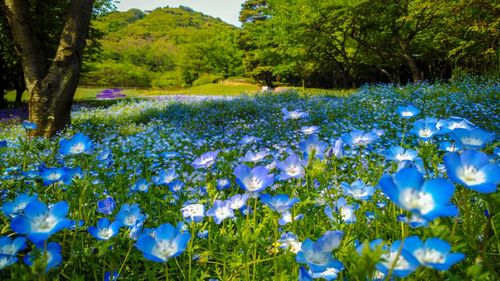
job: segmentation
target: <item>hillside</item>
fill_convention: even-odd
[[[101,42],[103,50],[98,62],[87,62],[84,66],[84,72],[81,84],[97,86],[139,87],[175,88],[183,86],[197,85],[232,76],[240,75],[242,71],[241,54],[236,45],[236,40],[239,29],[220,20],[192,10],[186,7],[172,8],[157,8],[149,13],[134,9],[124,12],[114,12],[93,22],[94,27],[105,34]]]

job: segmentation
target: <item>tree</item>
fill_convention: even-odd
[[[34,135],[49,137],[70,123],[71,106],[80,75],[80,69],[94,7],[94,0],[42,1],[5,0],[5,12],[12,34],[15,47],[19,55],[26,85],[29,95],[29,119],[37,125],[37,129],[31,132]],[[97,6],[106,9],[110,7],[109,1],[99,1]],[[48,29],[35,28],[39,25]]]

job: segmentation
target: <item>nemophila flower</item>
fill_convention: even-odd
[[[254,136],[244,136],[239,142],[240,145],[244,145],[251,144],[257,142],[259,142],[261,139]]]
[[[437,126],[441,133],[446,133],[460,128],[463,129],[467,129],[469,130],[474,128],[474,124],[473,124],[469,121],[466,119],[458,117],[450,117],[450,118],[438,121]]]
[[[355,180],[350,186],[348,183],[344,182],[340,183],[343,190],[344,194],[358,200],[368,200],[373,196],[375,189],[373,186],[369,186],[365,184],[362,180]]]
[[[319,140],[319,136],[317,135],[310,135],[308,139],[299,143],[299,147],[302,152],[305,159],[309,159],[313,154],[315,156],[314,157],[322,160],[324,157],[324,153],[328,145],[326,142],[322,141]]]
[[[36,259],[40,258],[45,255],[46,259],[47,265],[44,272],[48,272],[51,269],[58,267],[62,262],[61,247],[58,243],[51,242],[45,247],[44,243],[37,243],[36,247],[38,250],[39,256],[35,256],[34,251],[24,257],[24,261],[28,266],[32,266]],[[45,250],[46,247],[46,252]]]
[[[281,217],[279,218],[278,223],[281,226],[283,226],[294,221],[300,220],[303,219],[304,215],[303,214],[299,214],[294,217],[292,215],[291,211],[289,210],[282,213],[281,212]]]
[[[219,152],[219,150],[215,150],[217,151],[213,151],[204,153],[190,164],[196,169],[207,168],[213,165],[213,164],[217,158],[217,156]]]
[[[190,204],[181,208],[183,218],[188,222],[188,223],[193,222],[197,223],[202,221],[205,215],[205,206],[202,204]]]
[[[458,183],[463,185],[468,188],[483,193],[491,193],[497,191],[497,186],[500,182],[500,166],[494,163],[490,163],[488,156],[483,152],[472,150],[467,150],[459,154],[458,152],[448,153],[444,156],[444,163],[449,178]]]
[[[450,253],[452,247],[447,242],[437,238],[428,238],[425,242],[421,241],[419,237],[415,236],[410,236],[404,240],[403,248],[414,256],[420,263],[423,266],[439,270],[448,270],[452,266],[465,258],[465,255],[461,253]]]
[[[112,213],[116,206],[116,204],[113,198],[109,196],[104,199],[98,201],[97,204],[97,212],[108,215],[112,214]]]
[[[494,135],[483,130],[479,128],[471,129],[460,129],[462,128],[454,130],[451,134],[452,138],[458,143],[462,146],[467,149],[480,149],[484,147],[488,143],[494,139]]]
[[[142,214],[138,204],[134,204],[130,205],[129,204],[126,204],[122,205],[118,214],[117,215],[116,220],[120,222],[122,225],[130,228],[135,226],[138,223],[143,222],[146,218],[144,214]]]
[[[119,232],[121,225],[120,221],[115,221],[111,223],[110,222],[107,218],[100,218],[97,223],[97,227],[93,226],[89,227],[88,230],[91,235],[98,240],[107,240],[117,235]]]
[[[114,281],[118,280],[119,276],[119,274],[116,270],[112,272],[105,272],[104,277],[104,281]]]
[[[153,235],[147,234],[142,234],[137,240],[135,244],[136,248],[143,252],[145,258],[152,261],[159,262],[166,262],[170,259],[178,256],[185,251],[187,245],[190,238],[190,234],[179,229],[167,223],[161,225],[155,229]]]
[[[197,233],[197,237],[201,239],[206,239],[208,238],[208,234],[209,234],[208,230],[205,230],[201,231]]]
[[[407,105],[409,106],[398,106],[397,111],[399,115],[403,118],[411,118],[417,115],[420,111],[419,109],[412,105]]]
[[[418,152],[414,150],[409,149],[405,149],[399,146],[394,146],[390,148],[384,153],[385,158],[388,160],[397,161],[397,162],[406,161],[414,161],[417,156],[418,156]]]
[[[2,236],[0,239],[0,271],[4,268],[17,262],[17,253],[22,250],[26,248],[26,238],[22,237],[18,237],[14,239],[7,236]]]
[[[279,248],[284,250],[288,250],[294,253],[298,253],[301,249],[302,245],[302,241],[301,243],[298,238],[294,233],[290,232],[286,232],[281,235],[279,240],[277,242],[279,246],[278,245]]]
[[[319,130],[319,127],[317,126],[303,126],[302,128],[301,126],[300,132],[306,135],[316,134]]]
[[[451,152],[455,152],[463,149],[462,145],[460,143],[452,142],[441,142],[439,143],[439,147],[442,151]]]
[[[68,227],[70,224],[70,220],[66,218],[69,209],[68,204],[64,201],[58,202],[49,208],[44,204],[38,200],[34,200],[27,205],[24,210],[24,213],[13,218],[11,222],[11,227],[15,233],[26,235],[31,242],[35,243],[47,240],[50,236],[63,229]]]
[[[414,134],[420,138],[426,141],[430,139],[436,134],[440,131],[438,130],[437,125],[437,119],[428,117],[427,118],[418,120],[414,122],[414,127],[409,131]]]
[[[240,210],[247,205],[247,201],[250,197],[250,194],[248,193],[244,193],[246,194],[237,194],[228,199],[229,202],[230,200],[230,205],[231,209],[236,210]]]
[[[162,170],[160,171],[158,176],[156,176],[152,177],[152,181],[157,185],[166,185],[174,180],[178,177],[178,175],[175,170],[176,169],[171,168],[167,170]]]
[[[150,185],[152,184],[150,182],[149,184],[145,178],[140,178],[133,184],[130,190],[133,192],[142,192],[147,193]]]
[[[305,267],[301,267],[299,268],[298,281],[313,281],[313,278],[309,273]]]
[[[40,170],[40,175],[42,179],[45,186],[61,182],[67,171],[65,168],[50,168],[43,166],[42,166]]]
[[[293,207],[293,205],[301,201],[297,198],[289,198],[288,194],[280,194],[273,196],[272,196],[268,194],[261,194],[260,197],[261,202],[266,205],[273,210],[281,214],[289,210]]]
[[[249,192],[257,193],[263,190],[274,183],[274,174],[268,174],[268,169],[262,166],[258,166],[251,169],[247,166],[243,164],[239,164],[234,171],[238,185],[244,189]]]
[[[216,183],[216,189],[219,191],[224,190],[230,187],[231,185],[231,181],[229,179],[225,178],[221,179],[218,179]]]
[[[165,159],[171,159],[176,157],[180,155],[178,152],[172,151],[166,151],[162,153],[159,155]]]
[[[144,222],[143,221],[139,221],[136,223],[131,227],[129,227],[130,231],[128,237],[133,240],[137,240],[141,234],[146,233],[151,233],[151,231],[147,231],[150,229],[144,228],[143,230],[143,226]]]
[[[8,142],[5,140],[0,140],[0,148],[3,148],[8,146]]]
[[[344,233],[345,232],[341,231],[336,230],[334,231],[328,231],[323,234],[314,244],[314,247],[313,245],[315,251],[324,252],[331,252],[339,247],[343,237]]]
[[[432,179],[424,182],[422,174],[413,168],[405,168],[396,173],[394,177],[386,174],[382,177],[379,183],[384,193],[398,206],[414,213],[429,221],[442,216],[458,216],[458,209],[449,203],[454,191],[454,186],[449,182],[441,178]]]
[[[228,200],[220,201],[222,200],[215,200],[213,204],[213,207],[209,209],[206,213],[207,216],[213,217],[214,220],[216,224],[219,224],[226,219],[235,217],[234,216],[234,212],[230,205],[232,203]]]
[[[64,139],[60,140],[60,146],[59,153],[62,155],[76,155],[84,153],[90,153],[93,147],[93,143],[91,139],[87,136],[86,136],[81,133],[78,133],[69,139]]]
[[[182,191],[185,185],[183,182],[178,179],[177,179],[173,181],[169,183],[168,182],[168,187],[171,192],[176,193]]]
[[[379,136],[375,133],[371,131],[366,133],[364,131],[360,130],[355,130],[349,133],[344,133],[342,136],[342,140],[347,144],[350,146],[362,146],[367,145],[373,142],[379,138]]]
[[[310,272],[313,279],[317,279],[321,278],[326,280],[328,281],[337,279],[339,273],[344,269],[342,264],[339,261],[336,265],[336,267],[330,267],[325,270],[321,272],[316,272],[312,271]]]
[[[255,153],[252,151],[247,151],[245,155],[241,160],[243,162],[250,162],[257,163],[261,161],[267,156],[270,154],[267,151],[263,150]]]
[[[27,120],[24,120],[22,123],[23,128],[27,130],[35,130],[37,127],[38,126],[34,123]]]
[[[12,217],[14,217],[23,213],[26,206],[33,201],[37,200],[37,195],[34,195],[30,196],[26,194],[22,193],[24,194],[19,194],[14,200],[13,202],[5,202],[0,208],[4,215]]]
[[[402,278],[406,277],[412,273],[417,269],[419,265],[419,261],[408,251],[404,249],[400,249],[401,247],[401,242],[402,241],[398,240],[393,242],[391,246],[389,247],[385,245],[383,247],[385,253],[382,254],[380,262],[376,264],[376,268],[385,275],[389,272],[392,267],[393,270],[393,274],[398,277]],[[370,248],[374,249],[376,247],[382,244],[384,242],[380,239],[376,239],[370,243]],[[406,244],[404,242],[403,246]]]
[[[294,120],[308,117],[308,113],[297,110],[288,111],[286,108],[282,108],[281,112],[283,113],[283,120],[291,119]]]
[[[314,242],[310,239],[306,239],[301,246],[301,250],[297,253],[296,258],[296,262],[303,264],[308,264],[312,272],[322,272],[330,268],[341,268],[342,264],[338,261],[334,259],[331,252],[316,251],[314,248]]]
[[[281,162],[277,162],[276,166],[280,169],[282,173],[281,173],[280,177],[282,180],[286,180],[292,178],[296,179],[297,178],[303,178],[305,175],[305,170],[303,164],[304,164],[302,160],[300,158],[295,155],[290,155],[285,160]]]
[[[343,143],[342,139],[337,139],[334,144],[334,145],[329,147],[326,152],[325,155],[327,158],[330,158],[334,157],[338,159],[342,158],[345,154],[344,147],[344,141]]]
[[[412,228],[427,227],[428,225],[428,221],[425,219],[415,214],[411,214],[410,217],[409,217],[404,214],[402,214],[397,217],[397,220],[403,222],[407,224]]]
[[[341,221],[347,224],[355,223],[356,221],[355,211],[357,210],[357,206],[349,205],[345,199],[345,198],[341,197],[335,202],[335,206],[334,210],[331,206],[327,205],[324,209],[324,212],[327,217],[332,220],[338,223],[340,223],[337,218],[334,214],[334,211],[340,215],[341,219]]]

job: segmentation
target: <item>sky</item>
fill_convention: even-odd
[[[141,10],[152,10],[158,7],[170,6],[171,7],[178,7],[179,5],[186,6],[210,16],[217,17],[228,23],[239,27],[241,25],[238,19],[241,5],[245,0],[168,0],[121,0],[116,5],[119,11],[126,11],[132,8],[137,8]]]

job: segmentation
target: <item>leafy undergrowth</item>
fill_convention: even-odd
[[[196,101],[124,101],[102,108],[80,107],[73,114],[73,126],[52,140],[24,138],[31,124],[3,126],[0,133],[2,160],[0,164],[2,206],[0,242],[0,279],[101,280],[118,275],[119,280],[309,280],[315,278],[350,280],[384,280],[404,278],[411,280],[498,280],[499,254],[500,197],[497,191],[499,181],[498,116],[499,85],[494,81],[462,81],[449,84],[421,84],[399,87],[388,85],[366,86],[346,98],[329,95],[302,95],[293,91],[220,100]]]

